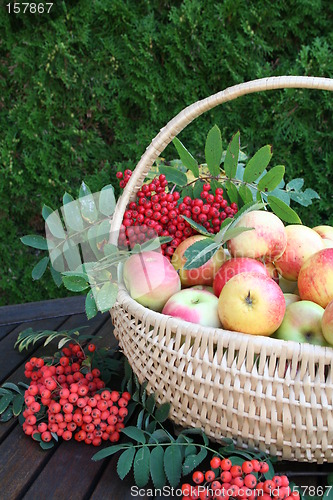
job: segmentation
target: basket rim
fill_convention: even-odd
[[[132,298],[122,282],[119,286],[117,301],[120,306],[125,306],[127,311],[131,312],[135,317],[147,319],[155,326],[163,325],[168,327],[172,330],[177,330],[181,329],[182,335],[196,338],[199,332],[205,337],[209,337],[214,344],[218,344],[218,337],[222,334],[237,340],[241,343],[245,343],[259,351],[266,347],[267,348],[266,355],[275,354],[277,357],[283,353],[287,359],[294,358],[302,359],[304,356],[315,361],[324,360],[326,365],[333,363],[333,347],[316,345],[317,344],[301,343],[290,340],[286,341],[281,339],[277,339],[273,337],[228,330],[200,325],[154,311],[142,305]],[[110,312],[112,315],[112,308]]]

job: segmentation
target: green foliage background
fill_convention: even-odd
[[[302,0],[274,2],[270,0],[180,1],[152,0],[68,0],[55,3],[50,14],[9,14],[3,6],[0,13],[0,198],[0,305],[55,297],[67,293],[64,289],[57,290],[49,274],[36,284],[31,281],[31,270],[38,258],[38,252],[23,246],[18,238],[25,234],[43,232],[43,221],[40,214],[43,202],[56,209],[65,190],[75,196],[83,178],[93,192],[110,182],[115,184],[115,173],[118,168],[133,168],[153,137],[176,113],[191,103],[232,85],[257,78],[285,74],[333,77],[332,41],[333,3],[329,0]],[[273,144],[273,164],[286,164],[286,179],[304,176],[306,187],[314,187],[322,197],[312,207],[299,211],[304,223],[311,226],[321,223],[333,224],[332,205],[332,115],[333,101],[328,92],[308,90],[298,91],[289,89],[246,96],[211,111],[198,119],[181,134],[180,139],[198,157],[203,154],[205,135],[215,122],[221,128],[225,146],[236,130],[240,131],[248,155],[267,143]],[[169,160],[177,155],[170,145],[164,154]]]

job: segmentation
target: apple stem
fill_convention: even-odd
[[[246,298],[246,302],[250,305],[252,305],[252,301],[250,291],[248,291],[248,294]]]

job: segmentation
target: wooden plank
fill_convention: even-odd
[[[24,496],[24,500],[36,500],[34,499],[57,500],[67,498],[74,500],[80,500],[87,498],[93,484],[97,483],[101,473],[101,469],[106,466],[101,462],[93,462],[91,459],[92,455],[96,452],[96,448],[74,441],[62,442]],[[120,499],[123,497],[109,495],[103,498]]]
[[[43,451],[38,444],[23,434],[21,427],[16,426],[4,442],[0,446],[0,474],[1,496],[7,500],[15,500],[22,497],[31,481],[41,470],[48,460],[53,451]]]
[[[43,329],[48,329],[55,330],[59,328],[66,318],[52,318],[45,320],[21,324],[0,341],[0,384],[20,365],[25,362],[28,358],[32,356],[33,349],[26,351],[20,353],[17,349],[14,349],[14,345],[17,339],[18,334],[26,328],[31,327],[36,330]],[[36,351],[37,345],[35,349]]]
[[[135,484],[132,471],[122,480],[120,479],[116,471],[117,462],[120,454],[118,454],[111,457],[111,459],[107,465],[105,470],[100,479],[89,500],[115,499],[128,500],[134,500],[133,491],[131,493],[131,486],[136,490]],[[144,489],[141,489],[140,495],[135,495],[139,498],[145,500],[150,500],[155,497],[146,495]]]
[[[11,325],[6,325],[0,326],[0,340],[4,337],[12,330],[18,325],[16,324],[9,324]]]
[[[81,295],[72,297],[34,302],[29,303],[5,306],[0,307],[0,325],[4,325],[22,322],[26,322],[38,319],[66,316],[69,315],[83,313],[84,311],[85,297]]]

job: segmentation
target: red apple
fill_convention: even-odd
[[[218,300],[215,295],[205,290],[201,290],[193,288],[187,288],[176,293],[168,300],[161,313],[182,319],[186,321],[199,324],[203,326],[207,326],[217,328],[221,327],[217,309],[218,304]]]
[[[333,248],[326,248],[309,257],[303,265],[300,271],[298,279],[298,288],[301,299],[312,301],[325,308],[332,299],[333,301]]]
[[[251,211],[240,217],[235,227],[239,226],[241,227],[254,228],[254,231],[246,231],[228,241],[228,249],[233,257],[248,257],[256,259],[262,258],[266,261],[273,261],[279,257],[284,252],[287,242],[286,232],[282,222],[277,216],[270,212],[266,211]]]
[[[322,319],[322,332],[324,337],[329,344],[333,346],[333,300],[326,306]]]
[[[226,259],[226,257],[223,248],[219,248],[212,258],[208,260],[205,264],[197,268],[189,270],[185,270],[184,267],[187,259],[184,255],[185,251],[194,243],[205,238],[205,236],[199,235],[194,235],[182,241],[173,254],[171,262],[175,269],[175,270],[179,272],[179,276],[182,284],[185,287],[196,285],[205,285],[212,286],[214,278],[218,270]]]
[[[166,257],[159,253],[154,251],[147,252],[131,255],[124,264],[123,275],[125,285],[129,292],[132,298],[144,306],[156,311],[161,311],[169,298],[174,294],[180,290],[181,286],[180,280],[178,275],[174,268]]]
[[[268,271],[264,264],[254,259],[248,258],[243,258],[234,258],[226,261],[221,267],[217,273],[214,280],[213,285],[213,289],[216,296],[219,297],[222,290],[227,281],[228,281],[234,276],[240,273],[245,272],[258,272],[263,274],[269,276]]]
[[[218,311],[220,319],[224,328],[245,333],[267,336],[271,335],[280,325],[283,319],[286,307],[284,296],[279,286],[269,277],[263,273],[253,272],[245,272],[236,275],[227,282],[223,288],[220,295],[218,305]]]
[[[307,226],[297,225],[290,225],[285,228],[287,236],[287,245],[285,250],[281,257],[275,261],[275,265],[279,273],[287,280],[296,281],[301,268],[304,262],[313,254],[324,248],[324,244],[322,238],[313,230]]]
[[[320,225],[322,226],[317,226],[312,229],[315,231],[322,237],[325,247],[329,248],[333,248],[333,228],[332,226],[324,225]]]

